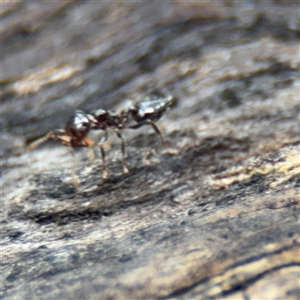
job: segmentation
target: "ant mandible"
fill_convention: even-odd
[[[104,130],[104,135],[98,144],[100,148],[103,167],[103,179],[106,179],[108,175],[103,144],[105,143],[108,137],[108,128],[113,130],[121,141],[122,162],[123,170],[125,174],[129,173],[125,159],[125,140],[120,131],[127,128],[132,129],[136,129],[149,124],[160,137],[164,148],[166,148],[166,144],[160,131],[155,122],[159,120],[170,107],[173,102],[173,96],[165,94],[158,90],[153,92],[143,100],[123,110],[118,114],[108,110],[97,109],[89,113],[86,113],[77,109],[67,122],[64,129],[57,129],[50,132],[45,136],[31,144],[27,150],[32,150],[49,139],[60,141],[63,145],[68,147],[71,153],[74,155],[74,148],[83,147],[90,148],[94,147],[97,143],[88,137],[90,130]],[[74,179],[75,185],[79,183]]]

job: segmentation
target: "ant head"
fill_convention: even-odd
[[[89,116],[85,113],[83,111],[77,110],[74,114],[68,121],[65,127],[65,131],[66,135],[70,137],[70,139],[75,140],[73,141],[79,140],[77,141],[81,140],[86,137],[91,127]]]

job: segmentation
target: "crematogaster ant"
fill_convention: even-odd
[[[160,131],[155,122],[159,120],[170,107],[173,102],[173,96],[169,95],[157,90],[153,92],[143,100],[123,110],[118,114],[108,110],[97,109],[89,113],[86,113],[77,109],[67,122],[64,129],[57,129],[50,132],[48,134],[29,145],[28,150],[32,150],[49,139],[60,141],[63,145],[68,147],[71,153],[74,155],[74,148],[81,147],[91,148],[98,144],[100,146],[103,168],[103,179],[107,178],[108,174],[106,164],[105,153],[103,145],[106,141],[108,137],[108,128],[112,129],[121,141],[122,163],[124,173],[128,173],[125,157],[125,140],[121,133],[122,129],[136,129],[149,124],[160,137],[164,148],[166,149],[166,144]],[[91,130],[104,130],[104,135],[98,143],[87,136]],[[74,180],[75,185],[79,184],[75,178]]]

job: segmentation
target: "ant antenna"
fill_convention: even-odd
[[[53,138],[53,131],[50,131],[50,132],[41,138],[32,143],[27,147],[27,151],[31,151],[33,150],[43,143],[44,143],[48,140],[52,138]]]

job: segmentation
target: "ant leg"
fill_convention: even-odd
[[[50,131],[49,133],[32,143],[27,147],[27,151],[31,151],[38,147],[41,144],[52,138],[53,138],[53,131]]]
[[[103,145],[106,141],[108,137],[108,132],[106,128],[105,129],[105,134],[101,139],[99,143],[99,147],[100,147],[102,161],[103,171],[102,178],[105,179],[108,177],[107,166],[106,167],[105,153]]]
[[[167,153],[173,155],[179,154],[178,153],[178,151],[173,149],[169,149],[166,144],[164,139],[161,133],[161,132],[156,124],[151,120],[147,120],[145,121],[131,126],[127,126],[127,128],[133,129],[137,129],[145,125],[151,125],[154,130],[155,130],[156,134],[158,134],[159,135],[162,142],[163,147],[166,152]]]
[[[128,126],[128,128],[135,129],[139,128],[145,125],[151,125],[154,130],[155,130],[156,134],[158,134],[159,135],[164,149],[166,150],[167,148],[165,141],[161,133],[161,132],[156,124],[151,120],[146,120],[145,122],[130,126]]]
[[[165,141],[161,133],[161,132],[156,124],[151,120],[147,120],[146,123],[147,124],[152,126],[156,133],[157,134],[159,135],[162,142],[163,147],[166,151],[167,147]]]
[[[73,157],[72,170],[72,180],[75,187],[79,187],[80,186],[80,182],[76,173],[77,168],[78,166],[77,167],[77,162],[75,152],[73,148],[72,149],[71,145],[68,145],[68,150],[72,157]]]
[[[108,177],[107,166],[106,168],[105,152],[103,147],[100,143],[99,147],[100,146],[102,161],[103,171],[102,178],[105,179]]]
[[[92,162],[95,160],[96,156],[94,149],[95,148],[88,148],[89,154],[89,161]]]
[[[129,172],[129,171],[126,165],[126,156],[125,154],[126,142],[122,135],[121,134],[118,129],[114,129],[114,131],[118,137],[120,140],[121,138],[121,142],[122,158],[122,165],[124,174],[128,174]]]
[[[100,140],[100,142],[98,137],[95,141],[92,141],[93,143],[88,142],[89,146],[88,144],[88,148],[90,155],[90,161],[94,161],[94,160],[97,156],[96,151],[95,153],[94,147],[95,145],[99,145],[99,147],[101,147],[100,144],[104,144],[107,141],[108,137],[108,133],[106,128],[104,129],[105,131],[105,136],[103,136]],[[101,151],[102,153],[102,150]]]

